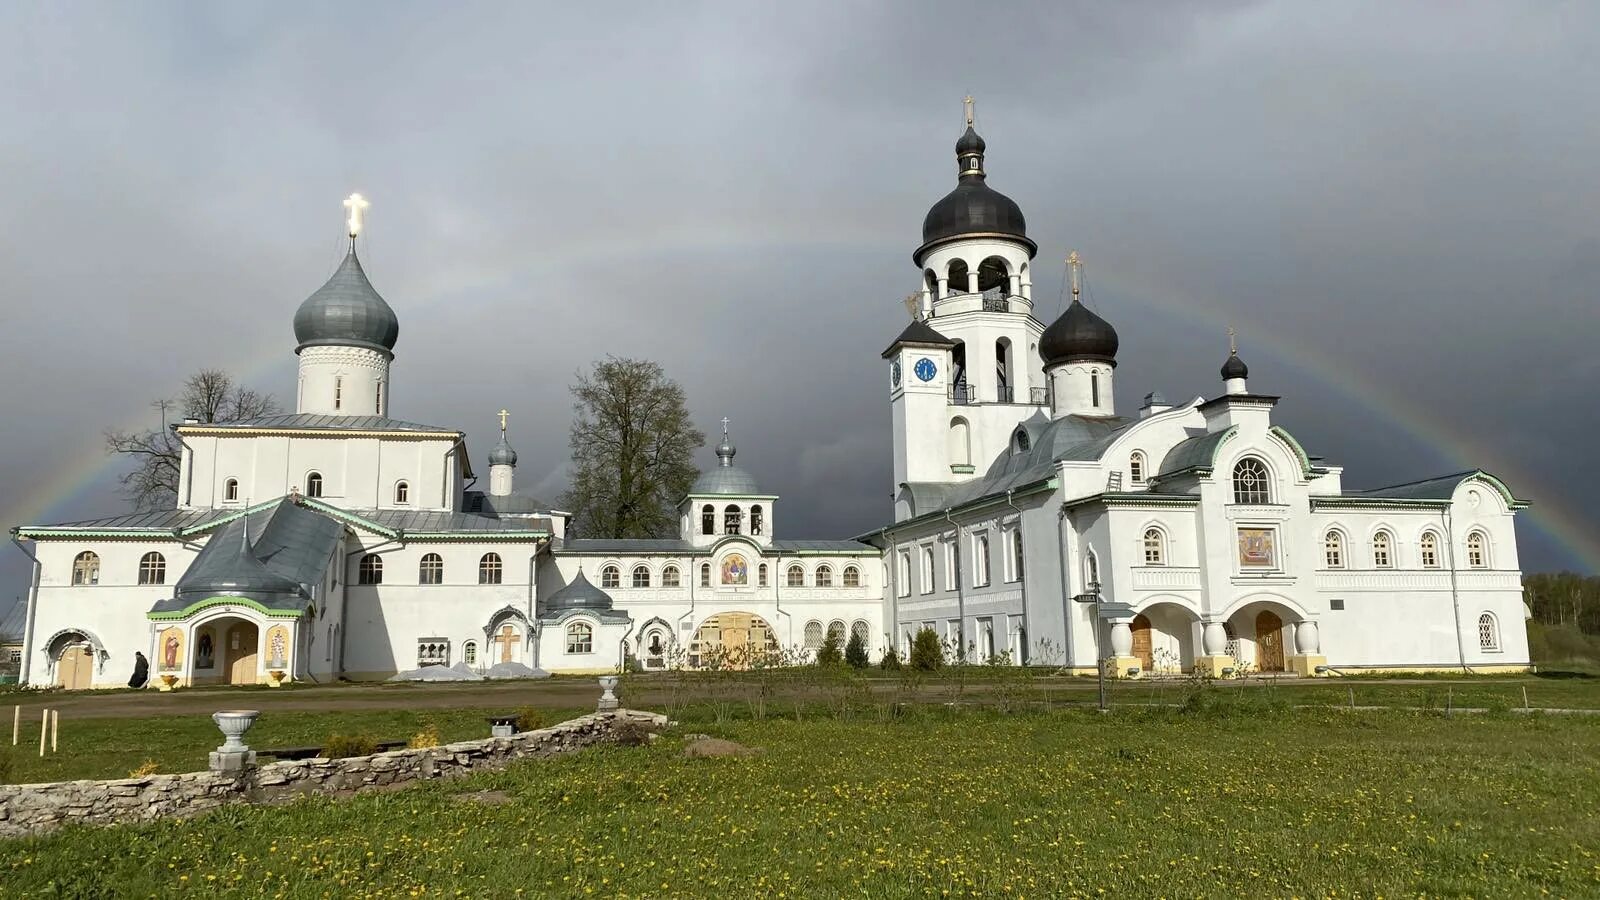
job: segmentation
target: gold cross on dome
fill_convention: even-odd
[[[498,414],[500,421],[500,426],[503,433],[506,431],[509,413],[507,409],[502,408]]]
[[[974,98],[969,94],[964,98],[965,120],[968,127],[972,127],[975,121],[974,114]]]
[[[349,216],[347,221],[349,237],[354,238],[359,234],[363,225],[362,218],[364,210],[371,205],[360,193],[353,193],[342,203],[349,211]]]
[[[1069,254],[1067,261],[1069,268],[1071,279],[1071,290],[1074,297],[1078,296],[1080,292],[1080,278],[1081,260],[1076,250],[1072,250]]]
[[[1230,354],[1236,354],[1237,350],[1236,341],[1236,337],[1237,333],[1231,325],[1227,327],[1226,332],[1229,338]]]

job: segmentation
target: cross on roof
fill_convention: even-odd
[[[352,193],[342,204],[350,211],[347,222],[349,235],[353,240],[359,233],[363,225],[362,219],[363,211],[369,207],[370,203],[360,193]]]
[[[728,437],[730,420],[726,415],[721,421],[723,428],[725,438]]]
[[[1226,332],[1229,338],[1230,354],[1236,354],[1237,350],[1236,341],[1236,337],[1237,333],[1231,325],[1227,327]]]
[[[974,98],[969,94],[964,98],[965,120],[968,127],[972,127],[975,121],[974,112]]]
[[[507,430],[507,422],[509,414],[508,410],[502,408],[498,414],[500,421],[500,426],[503,433]]]

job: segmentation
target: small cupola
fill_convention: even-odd
[[[1081,260],[1074,250],[1067,258],[1073,298],[1067,309],[1043,331],[1038,346],[1044,369],[1052,391],[1052,415],[1057,418],[1067,415],[1114,416],[1113,376],[1119,344],[1118,332],[1105,320],[1081,302]]]
[[[1238,355],[1236,341],[1236,332],[1230,327],[1228,331],[1230,342],[1230,354],[1220,370],[1227,394],[1243,394],[1248,393],[1247,382],[1248,368]]]
[[[507,433],[508,410],[502,409],[498,414],[500,421],[500,439],[497,445],[489,452],[490,476],[489,492],[492,497],[507,497],[513,493],[514,471],[518,457],[516,452],[508,442]]]

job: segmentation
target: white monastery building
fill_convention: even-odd
[[[1345,490],[1340,468],[1311,455],[1272,418],[1279,398],[1252,392],[1236,349],[1223,364],[1219,394],[1173,405],[1151,392],[1134,415],[1119,415],[1115,386],[1119,335],[1080,298],[1077,256],[1071,257],[1072,304],[1047,327],[1034,314],[1030,265],[1037,251],[1018,204],[989,187],[969,101],[966,131],[957,142],[958,186],[929,210],[914,260],[921,274],[911,325],[885,350],[893,441],[893,523],[853,540],[803,541],[779,538],[780,501],[740,466],[725,426],[715,461],[680,502],[679,537],[660,540],[567,539],[567,513],[517,491],[505,411],[483,491],[462,431],[390,417],[398,317],[368,280],[355,251],[365,200],[350,197],[350,253],[293,317],[299,368],[295,413],[244,421],[174,425],[184,449],[176,508],[12,530],[36,562],[21,624],[20,681],[73,688],[124,686],[146,664],[151,687],[377,679],[434,668],[493,676],[743,664],[758,651],[815,651],[828,635],[862,634],[876,657],[891,647],[905,654],[916,631],[930,628],[967,659],[1095,670],[1097,660],[1122,678],[1166,671],[1323,673],[1443,669],[1508,672],[1529,665],[1513,514],[1524,507],[1496,477],[1477,470],[1373,490]]]

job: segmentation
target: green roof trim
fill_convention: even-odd
[[[231,605],[244,606],[268,618],[279,619],[297,619],[304,615],[304,610],[286,610],[270,608],[250,598],[235,596],[213,596],[193,603],[180,610],[147,613],[147,618],[152,621],[175,621],[187,619],[196,613],[212,607]]]
[[[393,539],[402,537],[402,531],[385,527],[362,517],[330,505],[322,503],[312,498],[302,496],[298,499],[302,504],[339,521],[365,529],[385,537]]]
[[[1273,425],[1268,429],[1269,434],[1277,438],[1291,450],[1299,461],[1303,477],[1310,479],[1313,475],[1313,469],[1309,456],[1299,441],[1292,436],[1286,429],[1278,425]]]
[[[1444,509],[1451,505],[1451,501],[1426,499],[1367,497],[1342,495],[1344,496],[1310,496],[1310,510],[1331,509],[1381,508]]]
[[[1150,492],[1104,492],[1070,501],[1064,504],[1068,509],[1099,503],[1107,506],[1136,507],[1190,507],[1198,505],[1201,497],[1191,494],[1166,494]]]

